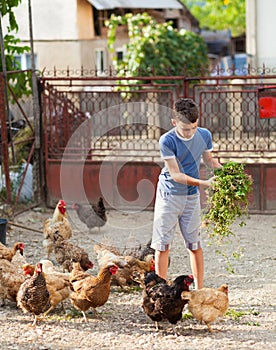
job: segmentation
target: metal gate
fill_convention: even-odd
[[[230,159],[246,163],[246,171],[251,174],[254,180],[254,188],[250,198],[250,212],[276,213],[276,186],[273,181],[276,171],[276,146],[275,139],[276,125],[272,115],[268,118],[260,118],[260,92],[276,83],[276,76],[258,76],[235,79],[235,77],[197,78],[173,77],[147,77],[121,78],[111,76],[105,77],[47,78],[43,77],[41,81],[43,88],[42,96],[47,199],[49,205],[53,205],[61,196],[69,202],[82,201],[94,202],[102,195],[108,207],[120,209],[153,209],[155,188],[162,163],[159,156],[158,141],[160,135],[171,128],[170,119],[174,100],[181,96],[194,98],[200,107],[200,126],[207,127],[213,134],[214,152],[223,164]],[[203,166],[202,171],[203,177],[205,170]]]
[[[200,109],[200,125],[212,131],[215,155],[224,163],[230,160],[245,163],[247,172],[252,175],[254,182],[253,190],[250,196],[250,212],[276,213],[276,187],[273,180],[276,175],[276,87],[276,76],[265,76],[261,74],[257,76],[230,77],[204,78],[197,80],[190,78],[185,78],[185,92],[187,97],[194,98]]]

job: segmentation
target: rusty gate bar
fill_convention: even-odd
[[[3,160],[2,159],[4,168],[6,185],[7,193],[7,202],[11,204],[11,188],[9,172],[9,165],[8,140],[8,136],[6,122],[6,107],[5,109],[6,104],[4,94],[5,94],[4,89],[5,89],[4,85],[5,85],[4,75],[0,72],[0,110],[1,122],[2,144],[2,149],[1,149]]]

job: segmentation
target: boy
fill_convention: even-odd
[[[157,186],[153,228],[152,242],[151,246],[155,251],[155,266],[156,272],[160,277],[167,278],[169,252],[173,239],[177,222],[179,222],[180,229],[190,256],[190,262],[195,281],[195,286],[198,290],[203,287],[204,266],[203,255],[200,239],[201,213],[199,191],[199,186],[205,187],[209,187],[213,180],[213,178],[206,180],[199,179],[199,173],[201,157],[206,165],[212,169],[221,167],[220,163],[212,157],[212,140],[211,133],[207,129],[198,127],[198,107],[192,99],[182,98],[175,102],[175,111],[171,121],[174,128],[162,135],[159,141],[161,156],[164,161],[165,165],[161,172]]]

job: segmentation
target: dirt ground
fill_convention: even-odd
[[[276,345],[276,248],[276,216],[252,215],[246,222],[245,228],[234,225],[235,238],[232,243],[225,244],[223,248],[228,256],[239,244],[243,250],[243,255],[240,260],[233,260],[234,273],[228,273],[223,257],[215,252],[215,246],[208,246],[208,235],[204,229],[202,233],[204,246],[205,266],[205,286],[216,287],[223,283],[228,283],[230,305],[227,314],[213,325],[216,333],[209,333],[206,326],[199,324],[196,320],[184,317],[176,326],[177,336],[168,322],[162,323],[163,329],[157,332],[154,324],[144,313],[141,307],[142,291],[134,287],[125,292],[113,286],[108,302],[98,310],[103,319],[96,319],[92,312],[88,314],[89,323],[84,323],[81,314],[75,311],[68,300],[66,304],[66,315],[59,306],[34,328],[30,326],[32,319],[30,314],[24,314],[13,302],[8,302],[0,310],[0,335],[1,349],[49,349],[53,350],[66,349],[174,349],[275,349]],[[153,215],[152,211],[134,212],[109,211],[107,224],[99,232],[94,228],[90,234],[84,225],[80,223],[75,213],[70,211],[69,216],[73,229],[72,241],[87,250],[95,265],[91,273],[96,274],[98,270],[96,259],[93,249],[95,243],[100,242],[111,244],[124,251],[144,245],[150,239]],[[31,230],[33,229],[42,230],[43,221],[52,214],[53,210],[41,208],[35,208],[16,217],[14,223],[27,227],[27,229],[11,225],[7,235],[7,245],[11,246],[16,241],[22,241],[26,244],[25,253],[27,261],[35,263],[46,255],[42,244],[43,234]],[[191,272],[187,252],[184,248],[182,238],[177,230],[171,253],[170,278]]]

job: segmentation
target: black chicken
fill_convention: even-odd
[[[182,318],[182,313],[184,306],[187,302],[181,298],[181,293],[184,291],[189,291],[189,287],[193,282],[194,280],[192,275],[183,275],[179,276],[170,283],[160,277],[155,272],[151,272],[147,274],[146,273],[144,281],[143,302],[142,306],[145,312],[152,320],[156,322],[156,329],[159,329],[158,321],[167,320],[174,325]]]
[[[93,204],[89,206],[85,206],[79,203],[75,203],[72,208],[75,209],[80,220],[81,221],[86,224],[86,225],[89,229],[90,233],[92,228],[97,227],[98,227],[100,231],[100,227],[104,226],[107,220],[106,213],[106,209],[102,197],[100,197],[98,201],[97,205]]]
[[[33,314],[35,318],[32,324],[33,326],[36,324],[38,315],[39,315],[47,310],[51,307],[50,296],[49,292],[46,287],[46,283],[44,275],[42,271],[42,263],[38,263],[35,271],[34,275],[29,278],[22,283],[17,294],[17,305],[25,312],[29,312]]]

